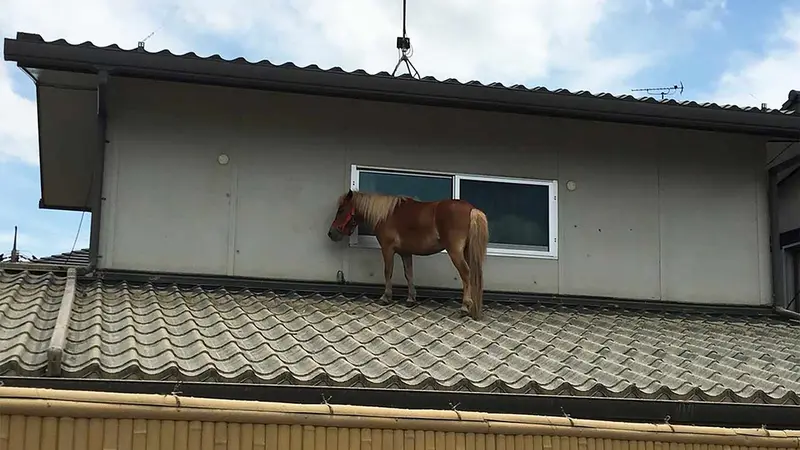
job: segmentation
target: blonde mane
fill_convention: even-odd
[[[394,210],[396,206],[404,201],[411,199],[411,197],[390,195],[366,192],[353,191],[352,201],[356,210],[363,218],[368,225],[373,228],[388,217]]]

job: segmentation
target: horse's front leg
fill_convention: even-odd
[[[404,272],[408,287],[408,293],[407,302],[416,302],[416,293],[413,280],[413,258],[411,254],[407,255],[401,255],[404,269]]]
[[[384,264],[385,289],[384,293],[380,299],[382,301],[391,301],[392,297],[392,281],[394,257],[394,248],[388,246],[381,248]]]

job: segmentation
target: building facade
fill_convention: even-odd
[[[765,168],[777,143],[800,139],[800,120],[794,112],[476,84],[235,61],[45,41],[39,36],[22,33],[5,41],[5,59],[16,62],[37,84],[43,207],[92,212],[88,261],[75,263],[68,254],[27,265],[0,265],[0,342],[0,382],[12,387],[43,387],[167,394],[177,390],[191,396],[315,403],[326,401],[426,409],[453,409],[573,416],[602,419],[739,426],[788,426],[800,402],[800,315],[786,309],[790,298],[781,244],[779,175],[795,158],[784,154]],[[485,319],[476,322],[459,313],[457,274],[444,254],[415,258],[415,284],[422,287],[417,304],[379,304],[383,266],[373,238],[362,230],[346,242],[332,243],[326,236],[338,196],[349,188],[403,194],[423,199],[464,198],[487,212],[491,237],[484,282],[488,290]],[[395,281],[403,287],[402,271],[396,270]]]
[[[382,260],[374,237],[355,234],[347,244],[331,243],[325,233],[334,212],[336,198],[349,188],[409,195],[424,200],[464,198],[487,212],[490,224],[490,245],[484,280],[488,290],[730,304],[767,304],[771,302],[766,176],[763,169],[765,138],[733,134],[390,103],[116,78],[108,86],[108,127],[99,242],[100,268],[332,282],[340,270],[349,282],[383,284]],[[417,285],[457,289],[459,277],[445,253],[415,259]],[[402,271],[397,270],[394,281],[404,284]]]

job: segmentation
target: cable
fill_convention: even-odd
[[[767,163],[766,166],[770,166],[775,160],[783,154],[786,150],[797,142],[791,142],[785,146],[782,150]]]
[[[81,214],[81,220],[80,218],[78,229],[73,242],[71,250],[70,249],[70,254],[67,259],[68,263],[70,258],[72,253],[74,252],[77,241],[81,231],[82,225],[85,216],[85,212],[84,210]]]

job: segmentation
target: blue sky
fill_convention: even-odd
[[[421,74],[464,81],[477,80],[625,94],[636,88],[684,83],[685,92],[676,99],[780,107],[790,89],[800,87],[800,0],[497,0],[408,0],[408,30],[415,51],[411,58]],[[52,0],[7,0],[0,4],[0,33],[11,38],[18,31],[38,33],[49,39],[65,38],[73,44],[88,40],[100,45],[116,43],[125,48],[135,48],[136,42],[155,31],[147,41],[147,50],[169,49],[177,53],[193,51],[203,56],[217,53],[229,58],[241,56],[250,60],[293,61],[300,65],[340,66],[348,70],[391,71],[397,59],[393,41],[400,31],[400,0],[277,0],[220,2],[212,0],[114,2],[110,0],[83,0],[69,3]],[[0,65],[0,191],[3,199],[0,211],[0,254],[9,252],[14,224],[19,226],[19,246],[25,256],[42,256],[69,251],[77,238],[76,248],[88,247],[90,215],[86,213],[79,233],[80,213],[38,209],[40,193],[33,83],[10,62]]]

